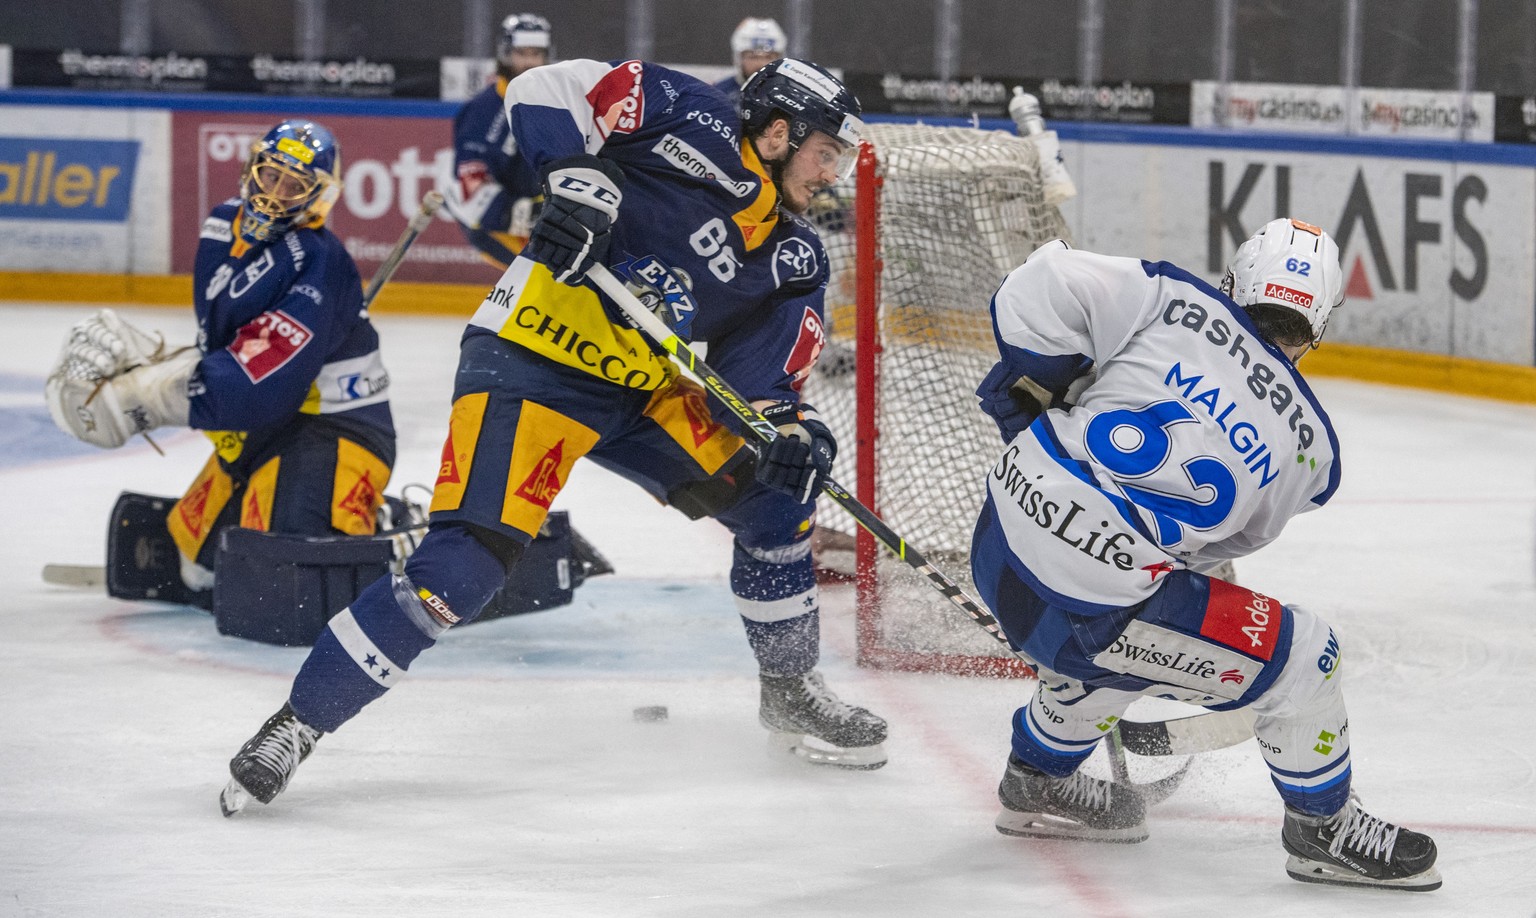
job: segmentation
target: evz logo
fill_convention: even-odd
[[[804,239],[797,237],[790,237],[780,242],[775,251],[772,262],[773,275],[777,286],[783,286],[812,279],[817,274],[818,262],[814,248]]]
[[[242,273],[232,279],[229,288],[232,299],[238,299],[253,286],[269,271],[275,266],[275,259],[270,248],[263,250],[262,254],[245,267]]]
[[[691,293],[691,280],[680,270],[671,269],[664,263],[654,256],[647,256],[636,261],[630,270],[631,276],[641,281],[659,294],[662,308],[662,316],[679,336],[688,339],[691,333],[691,325],[697,311],[697,304]]]

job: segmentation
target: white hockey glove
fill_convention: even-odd
[[[190,407],[188,382],[201,357],[196,349],[186,348],[161,361],[142,365],[110,377],[104,377],[94,372],[93,365],[86,361],[75,361],[60,367],[49,377],[46,386],[46,398],[50,413],[59,428],[84,442],[103,448],[118,448],[134,435],[163,426],[187,426]]]
[[[822,483],[829,477],[837,451],[835,438],[810,405],[787,401],[773,404],[761,409],[763,415],[779,429],[779,436],[760,449],[756,471],[756,479],[767,487],[788,494],[801,503],[808,503],[820,493]]]
[[[582,154],[553,162],[544,180],[544,205],[532,229],[524,254],[549,267],[557,281],[572,286],[579,286],[593,263],[605,262],[611,240],[611,227],[622,199],[619,184],[623,177],[618,167],[611,162],[589,154]]]
[[[128,369],[163,359],[167,351],[163,338],[138,329],[122,319],[112,309],[104,309],[74,325],[64,343],[54,372],[73,366],[73,375],[88,376],[94,374],[97,379],[113,377]]]

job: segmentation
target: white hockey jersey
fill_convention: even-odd
[[[1284,354],[1260,338],[1245,313],[1211,285],[1172,265],[1076,251],[1057,241],[1039,250],[1005,279],[992,301],[994,328],[1005,363],[1033,379],[1091,359],[1098,375],[1073,407],[1050,409],[1009,443],[988,477],[988,513],[995,513],[1014,568],[1046,597],[1081,615],[1138,603],[1156,590],[1162,575],[1193,562],[1241,557],[1272,541],[1294,515],[1324,504],[1339,481],[1337,442],[1330,420]]]

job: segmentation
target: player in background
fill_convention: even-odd
[[[542,200],[539,177],[518,152],[517,142],[509,128],[504,101],[509,81],[531,69],[548,64],[553,54],[552,31],[548,20],[541,16],[526,13],[510,15],[503,21],[497,47],[497,67],[494,81],[466,102],[453,119],[454,178],[441,189],[448,214],[458,223],[463,234],[487,261],[504,271],[525,244]]]
[[[340,239],[324,223],[340,192],[340,149],[332,133],[317,122],[293,119],[279,123],[254,144],[243,170],[238,197],[221,202],[202,223],[192,278],[197,344],[174,350],[105,309],[74,327],[47,387],[48,403],[57,426],[84,441],[107,449],[121,446],[133,435],[165,426],[188,426],[205,432],[215,451],[166,521],[179,552],[183,580],[193,592],[212,589],[218,532],[229,525],[294,535],[372,535],[395,455],[395,436],[378,336],[362,307],[361,277]]]
[[[1342,274],[1335,242],[1316,226],[1279,218],[1239,247],[1219,289],[1171,264],[1103,256],[1048,243],[1008,276],[992,299],[994,326],[1002,359],[977,389],[983,408],[997,422],[1007,446],[991,472],[971,556],[977,587],[1012,643],[1040,669],[1037,693],[1013,718],[1012,752],[998,793],[1003,807],[996,824],[1002,834],[1135,842],[1147,838],[1144,802],[1125,786],[1097,780],[1078,771],[1110,724],[1141,694],[1172,698],[1220,710],[1247,707],[1284,808],[1282,838],[1289,875],[1303,881],[1428,891],[1440,885],[1433,840],[1364,812],[1351,790],[1350,737],[1341,687],[1341,648],[1330,626],[1309,611],[1193,571],[1195,564],[1250,554],[1277,537],[1291,517],[1326,504],[1339,484],[1338,444],[1330,421],[1294,364],[1322,339],[1331,311],[1342,301]],[[1091,366],[1099,374],[1071,408],[1060,402],[1069,385]]]
[[[819,603],[809,548],[819,483],[829,474],[837,443],[798,393],[822,346],[827,258],[812,228],[798,217],[815,193],[851,170],[862,125],[858,101],[822,67],[792,59],[773,62],[748,81],[738,110],[704,82],[652,63],[574,60],[535,69],[512,81],[507,94],[510,123],[524,157],[542,174],[546,203],[528,244],[473,315],[462,344],[449,431],[432,503],[430,530],[399,577],[380,579],[331,620],[297,675],[288,701],[235,756],[222,806],[228,816],[254,798],[270,803],[323,734],[334,732],[406,675],[410,664],[452,625],[473,619],[506,578],[583,455],[693,518],[713,517],[735,535],[730,585],[760,672],[760,722],[808,762],[858,769],[883,766],[886,723],[866,710],[842,702],[819,675]],[[593,264],[612,265],[693,347],[707,345],[711,365],[778,426],[782,434],[758,456],[712,410],[708,395],[680,373],[584,279]]]
[[[774,19],[749,17],[742,20],[731,36],[731,49],[736,73],[714,84],[716,88],[724,92],[733,106],[739,102],[742,87],[751,76],[767,64],[784,57],[787,52],[787,35]]]

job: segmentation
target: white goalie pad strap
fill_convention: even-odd
[[[375,682],[385,688],[390,688],[404,675],[405,670],[389,659],[362,630],[355,619],[351,610],[348,606],[333,617],[328,624],[329,629],[357,666]]]

